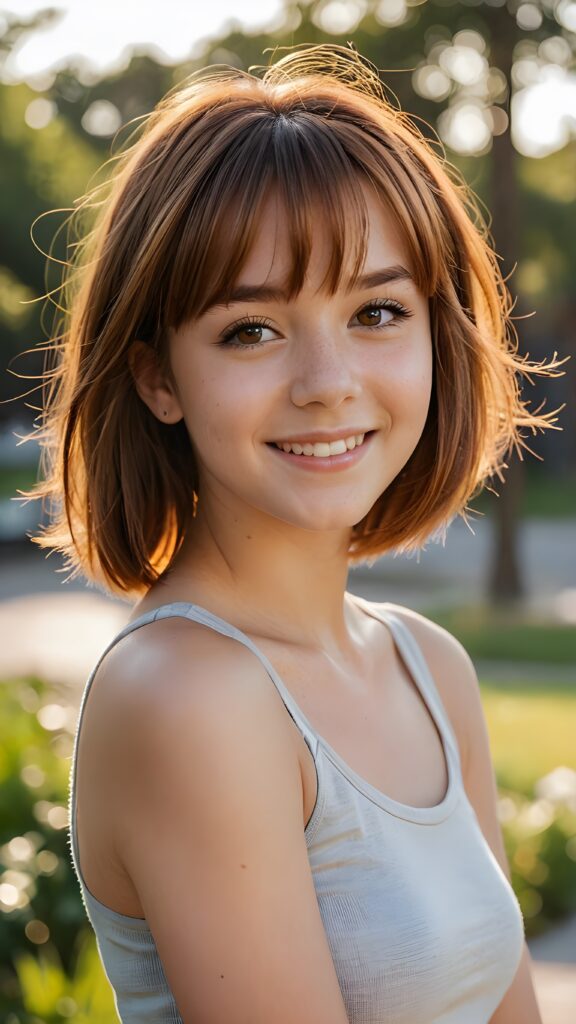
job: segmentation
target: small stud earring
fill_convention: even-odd
[[[163,415],[166,416],[167,416],[167,410],[163,410]]]

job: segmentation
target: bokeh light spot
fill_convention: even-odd
[[[381,0],[375,11],[376,19],[383,25],[391,27],[402,24],[405,21],[408,11],[406,0]]]
[[[38,97],[30,102],[25,110],[24,119],[28,127],[37,130],[45,128],[53,119],[57,113],[57,109],[54,103],[43,97]]]
[[[39,788],[44,784],[46,776],[44,771],[36,764],[31,763],[26,765],[21,769],[20,776],[23,782],[30,788]]]
[[[557,5],[555,13],[557,19],[562,26],[572,32],[576,32],[576,3],[571,0],[560,0],[560,3]]]
[[[34,847],[30,840],[23,836],[18,836],[9,841],[6,845],[6,849],[10,859],[15,862],[19,862],[26,863],[34,855],[35,851]]]
[[[417,93],[425,98],[440,101],[446,98],[450,93],[452,86],[451,80],[441,68],[436,65],[424,65],[416,70],[413,75],[413,84]]]
[[[27,923],[24,930],[27,938],[34,944],[39,945],[46,943],[50,937],[50,931],[47,925],[43,922],[37,919],[33,919]]]
[[[491,144],[492,134],[488,111],[479,105],[470,103],[462,103],[442,112],[438,120],[438,125],[440,134],[445,143],[456,152],[469,155],[478,154],[487,150]]]
[[[37,869],[40,874],[50,876],[57,870],[60,862],[58,856],[51,851],[47,850],[42,850],[37,854],[36,861]]]
[[[509,118],[507,112],[500,107],[493,106],[489,110],[489,114],[492,124],[492,134],[496,136],[504,134],[507,130],[509,126]]]
[[[4,882],[0,884],[0,903],[4,907],[2,908],[10,910],[15,908],[18,904],[19,892],[15,885]]]
[[[567,40],[562,36],[550,36],[541,43],[538,49],[538,55],[540,59],[546,63],[551,63],[563,66],[568,66],[572,60],[572,49]]]
[[[48,731],[55,731],[64,728],[68,720],[68,709],[62,705],[56,704],[48,704],[41,707],[37,713],[38,720],[44,729]]]
[[[482,79],[488,67],[486,59],[475,49],[468,46],[455,45],[444,49],[440,56],[440,65],[452,79],[462,85],[473,85]]]
[[[90,104],[83,115],[81,121],[82,126],[87,133],[97,137],[108,137],[113,135],[121,127],[122,119],[120,112],[116,106],[107,100],[97,100]]]
[[[486,41],[480,33],[474,30],[466,29],[457,32],[454,36],[453,41],[455,45],[475,49],[479,54],[484,54],[486,50]]]
[[[542,13],[538,7],[534,4],[529,3],[525,3],[520,5],[516,13],[516,20],[519,27],[526,31],[536,30],[541,26],[543,19]]]
[[[556,65],[549,65],[539,71],[538,81],[530,87],[522,89],[515,94],[512,100],[512,133],[514,144],[521,154],[532,157],[543,157],[564,147],[576,134],[576,76],[570,74],[563,68]]]
[[[354,30],[366,11],[366,3],[362,0],[328,0],[314,10],[313,19],[316,25],[324,31],[331,34],[339,34]]]
[[[67,808],[55,804],[47,813],[47,822],[54,829],[59,830],[67,827],[69,822]]]

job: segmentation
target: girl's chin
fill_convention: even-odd
[[[314,534],[320,539],[323,534],[338,534],[347,535],[359,523],[363,520],[370,510],[371,506],[363,510],[352,509],[347,516],[340,508],[337,515],[331,514],[326,514],[326,510],[318,509],[317,513],[311,508],[301,515],[288,516],[286,508],[278,518],[288,526],[298,530],[302,530],[310,534]]]

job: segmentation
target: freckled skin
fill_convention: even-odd
[[[213,524],[223,508],[227,524],[257,522],[261,536],[264,517],[304,531],[343,530],[359,522],[410,458],[426,421],[432,384],[432,349],[427,299],[410,280],[347,296],[343,288],[333,297],[320,290],[330,251],[320,225],[304,288],[290,303],[237,304],[208,311],[199,321],[184,325],[170,334],[170,359],[179,394],[173,408],[183,416],[194,444],[202,495],[196,529],[203,520]],[[376,430],[369,458],[358,472],[311,478],[311,474],[293,475],[265,443],[317,428],[331,429],[343,425]],[[284,281],[291,261],[283,215],[272,205],[253,250],[241,274],[241,284]],[[370,232],[364,272],[392,265],[409,265],[405,247],[383,206],[367,193]],[[412,312],[411,320],[377,332],[354,320],[354,313],[378,293],[404,303]],[[215,343],[225,328],[245,314],[267,317],[273,326],[263,331],[264,341],[257,351],[220,346]]]

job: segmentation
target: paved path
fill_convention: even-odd
[[[567,921],[544,935],[532,940],[529,944],[532,961],[532,974],[544,1024],[576,1024],[576,914]]]

